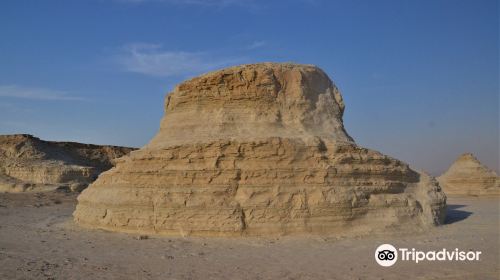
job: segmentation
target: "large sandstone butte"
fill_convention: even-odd
[[[444,191],[448,194],[481,196],[484,195],[500,195],[500,177],[492,170],[481,164],[477,158],[472,153],[465,153],[457,158],[454,162],[444,174],[437,178]]]
[[[119,160],[116,167],[104,173],[79,196],[74,218],[77,223],[90,227],[119,231],[176,235],[221,236],[258,236],[302,233],[331,234],[372,230],[399,226],[424,227],[441,223],[445,214],[445,196],[434,179],[410,169],[407,164],[374,151],[357,146],[344,129],[342,119],[344,105],[340,92],[324,72],[315,66],[293,64],[264,63],[233,67],[210,73],[181,83],[166,98],[164,115],[159,133],[144,147]]]
[[[111,168],[114,163],[114,159],[129,153],[133,148],[94,145],[69,142],[60,142],[44,141],[31,135],[23,134],[15,135],[0,135],[0,192],[45,191],[63,187],[70,190],[79,191],[95,180],[100,173]]]

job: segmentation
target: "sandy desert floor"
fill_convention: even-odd
[[[448,198],[449,210],[446,225],[435,228],[426,233],[381,235],[350,238],[290,237],[268,239],[176,238],[150,236],[142,239],[135,235],[82,229],[72,223],[71,217],[76,201],[76,194],[54,193],[36,194],[0,194],[0,279],[402,279],[406,277],[410,279],[500,279],[499,198],[468,198],[452,197]],[[374,249],[384,243],[421,250],[455,249],[483,251],[479,262],[442,261],[416,263],[399,261],[392,267],[381,267],[374,261]]]

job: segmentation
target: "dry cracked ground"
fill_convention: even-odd
[[[499,198],[470,198],[450,197],[446,224],[424,233],[410,234],[382,234],[374,236],[325,238],[315,237],[289,237],[269,239],[175,238],[155,236],[144,236],[83,229],[74,224],[71,219],[76,203],[76,194],[54,192],[35,194],[0,194],[0,279],[401,279],[405,277],[412,279],[500,279],[499,264]],[[480,260],[475,262],[443,261],[414,263],[399,261],[392,267],[381,267],[374,261],[374,249],[382,243],[422,250],[456,249],[482,251]]]

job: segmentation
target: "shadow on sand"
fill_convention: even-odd
[[[451,204],[447,206],[447,214],[445,220],[445,224],[450,224],[461,221],[467,219],[470,215],[474,214],[472,212],[461,210],[457,210],[464,207],[467,205]]]

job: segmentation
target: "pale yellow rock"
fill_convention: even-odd
[[[72,191],[80,191],[97,178],[100,173],[111,168],[115,159],[128,153],[134,149],[124,147],[92,145],[69,142],[58,142],[44,141],[30,135],[19,134],[17,135],[0,135],[0,192],[46,191],[64,187]]]
[[[374,151],[358,147],[344,129],[342,119],[344,105],[340,92],[324,72],[315,66],[293,64],[263,63],[234,67],[210,73],[181,83],[166,97],[165,112],[159,132],[145,147],[120,159],[115,168],[100,175],[96,181],[79,196],[74,218],[80,225],[117,231],[179,235],[222,236],[261,236],[306,233],[315,234],[335,234],[343,232],[364,232],[399,227],[414,229],[439,224],[444,220],[446,197],[435,180],[427,175],[411,170],[407,164]]]
[[[492,170],[481,164],[477,158],[472,153],[467,153],[458,157],[445,173],[438,177],[439,184],[442,186],[446,194],[467,195],[479,196],[488,195],[492,195],[496,196],[500,195],[500,177]]]

